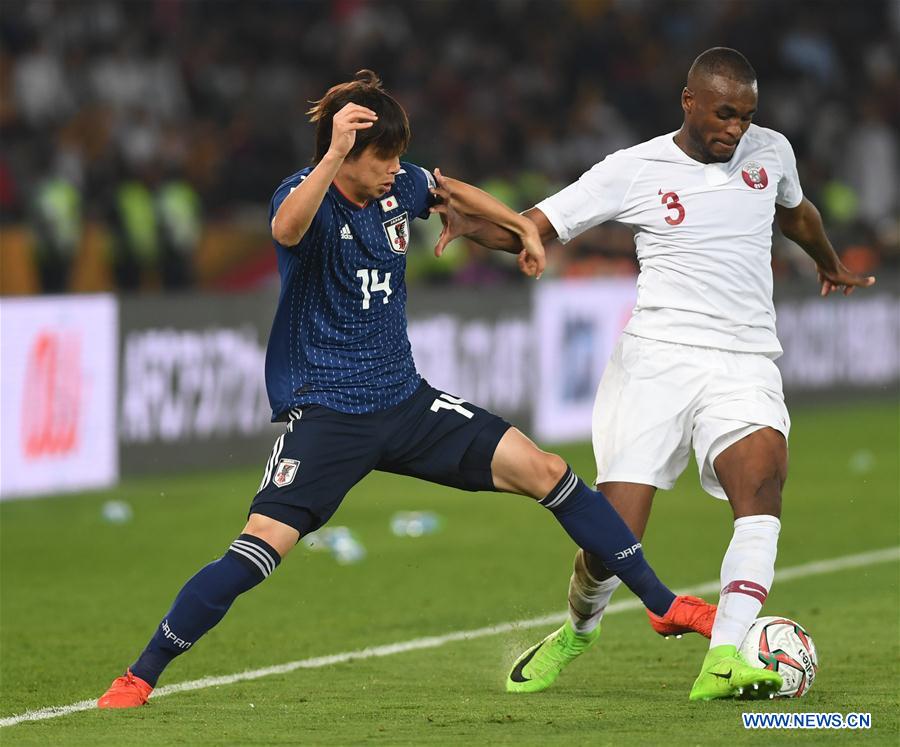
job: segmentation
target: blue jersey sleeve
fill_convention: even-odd
[[[400,164],[409,176],[413,186],[414,193],[412,211],[413,217],[427,219],[429,215],[429,209],[435,202],[431,191],[436,185],[433,174],[429,171],[412,163],[404,162]]]
[[[274,194],[270,203],[269,220],[270,229],[276,213],[284,200],[307,176],[308,168],[288,178],[280,185]],[[278,245],[290,250],[296,250],[302,247],[315,236],[318,231],[321,222],[320,217],[324,204],[324,200],[300,242],[292,246],[284,246],[275,241]]]

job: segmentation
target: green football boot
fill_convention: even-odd
[[[781,689],[783,682],[782,677],[777,672],[753,667],[733,645],[721,645],[709,650],[705,658],[699,675],[695,681],[689,696],[690,701],[705,701],[724,698],[739,698],[752,700],[773,698]]]
[[[516,661],[506,681],[506,690],[513,693],[542,691],[551,685],[564,667],[589,648],[600,635],[600,626],[586,634],[580,634],[575,632],[570,621],[566,620],[563,626],[523,653]]]

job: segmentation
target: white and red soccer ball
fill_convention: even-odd
[[[768,616],[758,618],[750,628],[740,648],[741,652],[750,664],[757,667],[778,672],[782,676],[784,683],[777,697],[800,697],[808,691],[814,682],[818,668],[818,659],[815,645],[811,637],[804,628],[794,621],[783,617]]]

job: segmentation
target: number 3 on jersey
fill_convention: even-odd
[[[357,270],[356,276],[361,279],[361,289],[363,297],[362,306],[363,309],[369,309],[370,305],[371,295],[378,291],[383,291],[385,295],[381,301],[386,305],[389,301],[389,297],[392,293],[390,286],[391,273],[387,272],[384,277],[383,281],[379,281],[379,273],[377,269],[365,269]]]
[[[665,206],[667,210],[676,212],[674,216],[666,216],[665,220],[667,224],[674,226],[682,223],[685,217],[685,211],[684,207],[680,202],[677,193],[672,191],[664,193],[660,189],[658,193],[661,197],[661,203]]]

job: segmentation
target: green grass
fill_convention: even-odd
[[[895,562],[775,584],[765,612],[795,617],[811,631],[819,648],[821,669],[813,690],[800,701],[688,704],[687,694],[706,646],[697,637],[667,642],[653,635],[639,610],[607,616],[600,644],[568,670],[553,689],[537,696],[511,696],[502,691],[506,671],[517,653],[550,629],[529,629],[416,651],[158,698],[149,707],[129,712],[86,712],[2,729],[4,744],[218,744],[347,743],[690,744],[813,742],[897,744],[898,728],[900,590]],[[359,565],[339,566],[330,557],[298,547],[268,582],[239,600],[223,622],[168,670],[161,685],[562,611],[573,547],[545,511],[520,497],[466,493],[376,473],[351,493],[332,523],[352,526],[369,552]],[[138,653],[186,577],[221,553],[240,528],[260,469],[128,481],[115,492],[0,504],[0,716],[97,697]],[[778,567],[898,545],[900,520],[897,404],[796,411]],[[701,493],[693,466],[673,491],[659,494],[644,546],[661,577],[674,587],[714,580],[732,528],[728,506]],[[743,731],[739,713],[749,710],[872,712],[871,732]],[[446,518],[443,532],[417,539],[395,539],[387,529],[391,512],[430,509]],[[130,524],[112,525],[101,520],[101,505],[112,497],[128,501],[136,512]],[[581,444],[562,451],[584,477],[593,477],[590,448]]]

